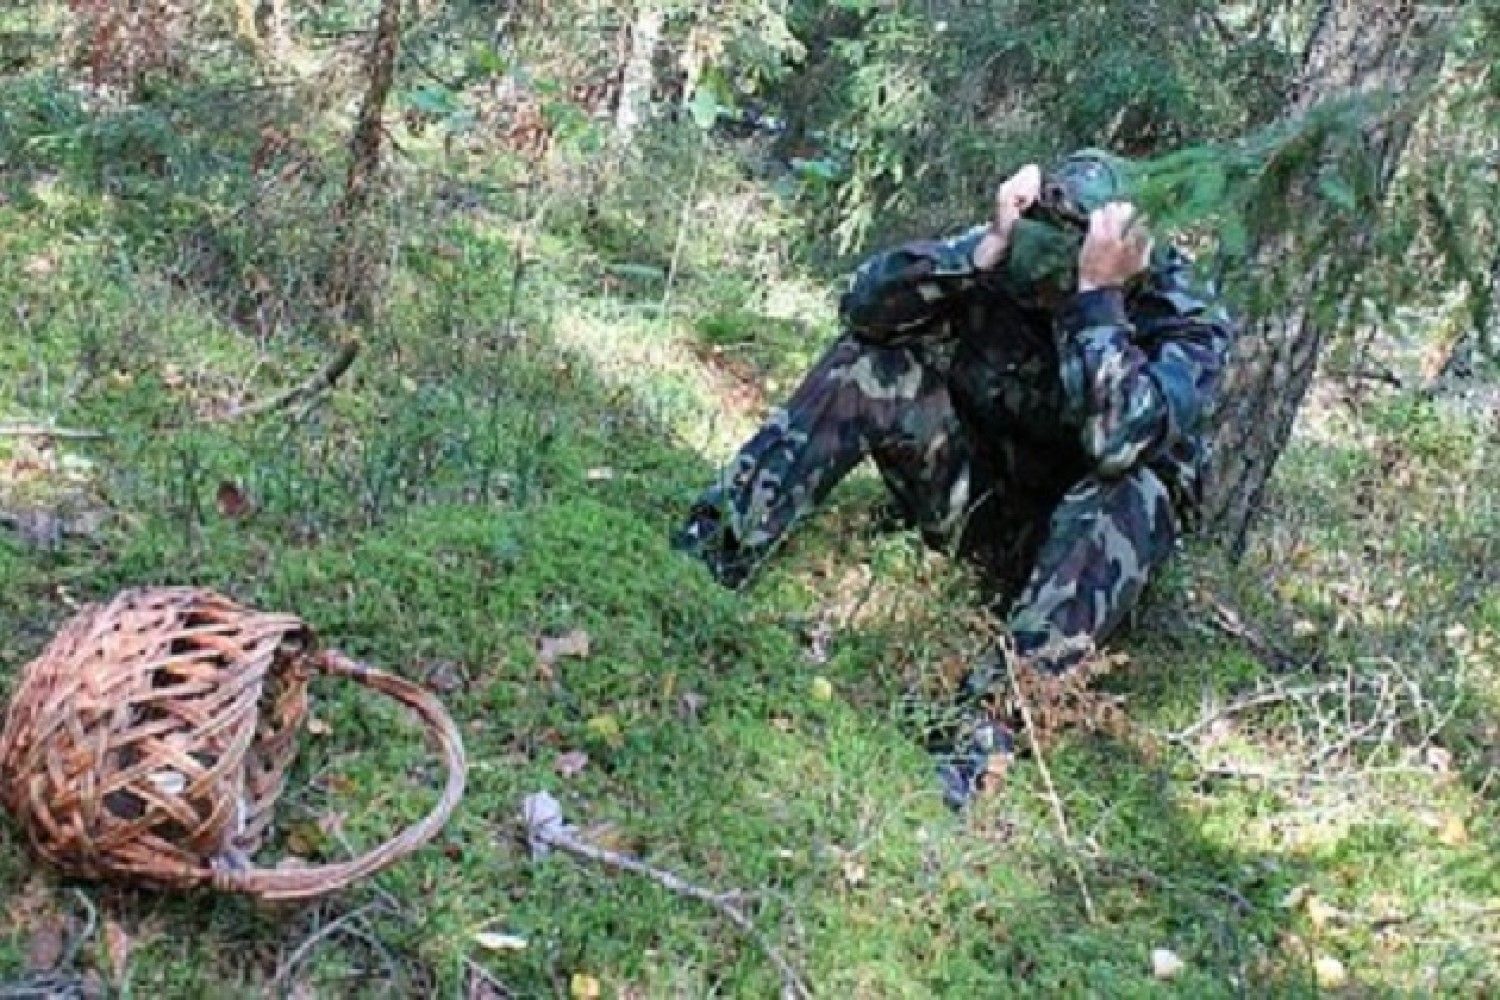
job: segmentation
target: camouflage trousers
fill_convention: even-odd
[[[863,459],[871,456],[904,517],[932,544],[977,560],[996,589],[996,606],[1008,623],[1018,653],[1043,670],[1062,671],[1120,626],[1140,596],[1151,574],[1173,551],[1178,528],[1169,491],[1157,474],[1144,465],[1114,479],[1083,473],[1057,481],[1058,455],[1013,441],[977,441],[954,408],[943,363],[917,347],[873,347],[846,335],[831,346],[787,403],[772,414],[700,500],[698,509],[716,509],[732,545],[752,563],[761,560]]]

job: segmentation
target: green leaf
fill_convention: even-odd
[[[629,263],[615,263],[607,266],[609,272],[619,277],[645,281],[664,281],[666,277],[666,271],[657,266]]]
[[[508,60],[491,46],[484,44],[476,44],[470,50],[469,61],[472,71],[478,74],[497,76],[502,75],[507,71],[509,64]]]
[[[1220,239],[1219,250],[1222,255],[1232,259],[1242,257],[1248,249],[1249,241],[1249,232],[1242,218],[1236,215],[1226,219],[1220,230]]]
[[[407,94],[405,100],[410,107],[427,114],[444,117],[455,114],[464,110],[463,106],[451,91],[446,88],[433,84],[429,84]]]
[[[716,96],[706,87],[699,87],[695,91],[688,108],[695,123],[700,129],[706,131],[713,127],[719,117],[725,109]]]
[[[1356,211],[1357,201],[1354,190],[1344,179],[1332,174],[1324,174],[1318,180],[1318,191],[1325,200],[1338,207],[1350,212]]]
[[[1216,165],[1209,165],[1201,169],[1194,177],[1187,205],[1182,213],[1188,221],[1194,221],[1213,212],[1219,205],[1223,198],[1227,187],[1227,179],[1223,170]]]
[[[793,158],[789,163],[798,176],[807,179],[813,179],[824,182],[835,182],[839,177],[841,171],[835,162],[827,158],[813,159]]]

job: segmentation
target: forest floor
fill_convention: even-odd
[[[780,980],[761,947],[709,908],[630,873],[529,852],[518,819],[524,795],[548,789],[584,837],[721,892],[740,890],[758,931],[825,997],[1061,995],[1484,994],[1500,990],[1500,456],[1493,421],[1384,386],[1329,384],[1280,467],[1255,544],[1238,568],[1190,552],[1160,584],[1119,650],[1127,659],[1100,687],[1123,698],[1125,726],[1063,733],[964,817],[949,813],[898,707],[912,688],[938,698],[980,646],[973,581],[908,535],[877,532],[879,483],[856,477],[745,594],[726,593],[667,543],[690,498],[833,333],[833,281],[809,276],[788,251],[800,225],[775,190],[742,172],[732,150],[678,136],[609,166],[561,168],[535,184],[512,158],[466,155],[399,124],[382,308],[346,378],[306,406],[235,419],[233,410],[304,380],[344,333],[307,322],[340,162],[337,129],[294,131],[191,95],[106,114],[45,73],[0,78],[0,422],[100,431],[98,439],[0,436],[0,688],[8,685],[76,606],[131,585],[202,583],[258,607],[298,612],[332,645],[437,689],[462,725],[471,763],[468,797],[435,844],[361,887],[302,910],[71,884],[36,866],[13,825],[0,822],[0,991],[50,968],[132,995],[774,996]],[[412,724],[357,689],[317,683],[317,733],[306,737],[266,858],[339,859],[421,815],[434,798],[439,766]],[[1152,974],[1156,948],[1182,960],[1172,979]]]

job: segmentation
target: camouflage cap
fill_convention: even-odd
[[[1069,155],[1046,176],[1044,186],[1044,200],[1049,187],[1055,187],[1055,192],[1069,206],[1085,216],[1112,201],[1130,200],[1128,169],[1126,161],[1104,150],[1090,148],[1077,151]]]
[[[1129,199],[1127,162],[1101,149],[1084,149],[1069,155],[1045,175],[1041,200],[1014,227],[1003,273],[1004,285],[1013,297],[1024,304],[1034,305],[1072,290],[1077,284],[1077,259],[1091,212],[1112,201]]]

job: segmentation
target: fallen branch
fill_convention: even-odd
[[[1068,860],[1080,890],[1087,918],[1090,923],[1097,923],[1096,910],[1081,865],[1077,859],[1063,807],[1045,759],[1022,684],[1012,669],[1010,695],[1021,716],[1039,771],[1042,776]],[[1005,655],[1003,659],[1009,671],[1015,659],[1014,655]]]
[[[351,338],[345,341],[337,353],[307,380],[292,388],[267,399],[231,409],[224,419],[231,420],[257,416],[282,410],[302,400],[310,400],[333,386],[351,367],[361,347],[358,339]]]
[[[1298,665],[1297,660],[1269,640],[1256,628],[1245,621],[1242,615],[1222,599],[1210,593],[1204,592],[1203,596],[1210,612],[1212,624],[1225,634],[1242,642],[1267,666],[1275,672],[1288,672]]]
[[[1325,684],[1298,688],[1274,687],[1269,690],[1260,690],[1243,697],[1201,717],[1198,721],[1178,732],[1165,735],[1168,742],[1181,745],[1207,727],[1220,720],[1254,708],[1345,690],[1346,686],[1344,680]]]
[[[309,935],[277,969],[273,978],[273,984],[279,986],[285,983],[291,975],[319,944],[344,929],[354,930],[349,926],[371,913],[385,908],[386,904],[381,899],[350,911],[322,926]]]
[[[38,437],[71,440],[95,440],[108,438],[109,434],[99,430],[65,428],[50,426],[27,424],[0,424],[0,437],[24,438],[31,437]]]
[[[0,982],[0,1000],[82,1000],[86,997],[98,995],[98,980],[79,973],[41,972],[29,974],[16,981]]]
[[[525,797],[522,816],[534,857],[544,856],[549,848],[555,848],[600,864],[625,870],[651,879],[674,893],[708,904],[730,923],[756,943],[781,976],[783,1000],[810,1000],[813,994],[795,969],[773,944],[762,935],[737,903],[743,895],[736,892],[720,893],[698,886],[670,872],[656,868],[628,855],[602,848],[579,839],[563,820],[560,803],[548,793],[540,792]]]
[[[1377,766],[1343,772],[1274,771],[1240,767],[1228,764],[1221,764],[1202,768],[1202,778],[1212,779],[1263,781],[1268,783],[1315,784],[1335,784],[1366,779],[1379,776],[1431,776],[1433,772],[1430,768],[1412,765]]]

